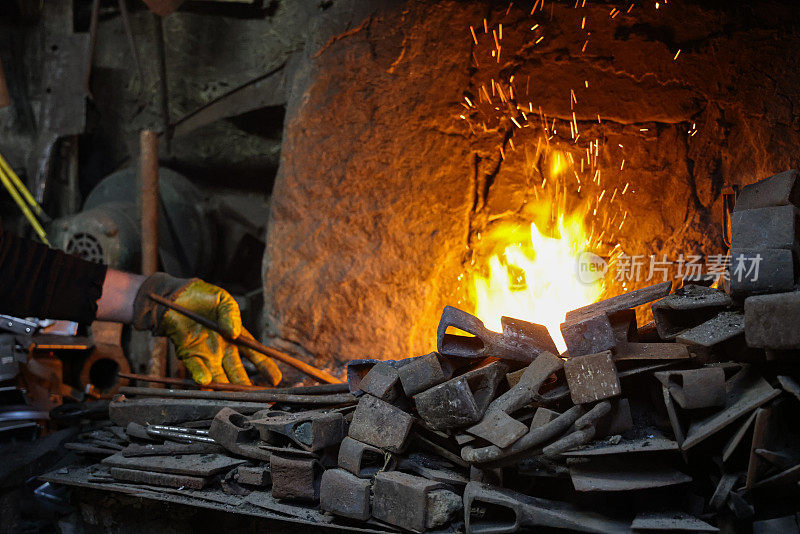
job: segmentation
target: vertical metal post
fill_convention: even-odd
[[[6,107],[11,104],[10,95],[6,82],[4,71],[2,66],[2,62],[0,59],[0,108]]]
[[[158,62],[159,88],[160,97],[159,100],[162,125],[162,133],[164,140],[164,146],[168,155],[171,154],[171,147],[172,129],[170,123],[168,82],[167,77],[166,52],[163,23],[162,17],[154,13],[155,32],[157,56]]]
[[[158,179],[159,168],[158,163],[158,134],[151,130],[142,130],[140,138],[140,167],[141,223],[142,257],[142,275],[153,275],[158,269],[158,206],[159,202]]]
[[[151,275],[158,271],[158,254],[159,250],[158,225],[159,190],[158,135],[154,130],[142,130],[140,137],[140,166],[139,173],[140,195],[142,274]],[[148,374],[152,376],[163,377],[167,375],[167,355],[168,349],[166,338],[152,337],[149,341],[150,358],[148,364]]]

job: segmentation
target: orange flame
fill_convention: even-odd
[[[559,328],[567,312],[599,300],[604,292],[604,271],[588,277],[579,275],[580,266],[586,267],[584,252],[592,252],[600,245],[585,223],[589,215],[596,219],[590,204],[569,209],[565,197],[557,198],[557,191],[565,191],[557,185],[564,182],[559,177],[569,166],[565,156],[554,150],[549,156],[548,178],[551,183],[549,198],[539,198],[533,223],[527,224],[502,223],[481,239],[484,249],[489,251],[482,269],[475,271],[472,276],[477,316],[492,330],[501,331],[500,317],[507,316],[543,325],[547,328],[559,350],[563,352],[566,348]],[[602,261],[599,256],[590,253],[589,257]]]
[[[567,312],[598,300],[603,292],[603,278],[589,284],[578,279],[577,262],[578,255],[587,250],[589,244],[580,216],[571,216],[565,221],[563,217],[559,220],[557,237],[549,237],[541,233],[534,222],[530,226],[529,240],[522,243],[514,239],[514,228],[504,228],[494,237],[507,243],[502,252],[489,258],[489,276],[476,275],[474,279],[476,295],[476,315],[492,330],[501,331],[500,317],[505,315],[546,326],[561,353],[566,349],[559,328]]]

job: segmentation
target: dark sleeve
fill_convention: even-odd
[[[0,313],[20,317],[32,317],[68,320],[88,324],[94,320],[107,269],[105,265],[92,263],[6,232],[0,227]]]

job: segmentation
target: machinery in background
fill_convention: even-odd
[[[141,260],[141,226],[139,219],[137,201],[139,195],[135,169],[124,169],[107,176],[92,190],[85,200],[83,210],[76,214],[56,220],[52,223],[49,235],[54,246],[90,261],[101,262],[119,270],[138,271]],[[198,189],[184,176],[162,167],[159,171],[159,257],[163,269],[170,274],[181,277],[195,276],[206,277],[213,270],[216,232],[208,203]]]
[[[47,421],[87,412],[96,400],[109,398],[127,381],[119,378],[118,372],[130,372],[130,365],[117,340],[122,326],[109,323],[95,323],[94,338],[78,335],[76,324],[63,321],[37,321],[0,315],[0,440],[33,438],[38,435]]]

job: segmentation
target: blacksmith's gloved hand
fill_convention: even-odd
[[[282,373],[273,360],[264,355],[229,342],[218,333],[204,327],[184,315],[156,303],[147,296],[152,293],[162,296],[217,323],[228,336],[235,338],[240,335],[253,338],[242,326],[239,307],[230,294],[222,289],[198,279],[179,279],[163,273],[157,273],[145,279],[134,301],[134,327],[141,330],[150,330],[156,335],[169,337],[175,347],[178,358],[184,363],[196,382],[203,385],[213,382],[241,384],[251,384],[242,364],[240,355],[250,360],[273,385],[280,382]]]

